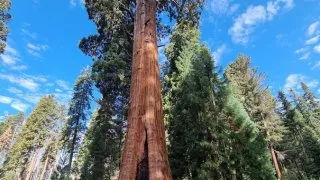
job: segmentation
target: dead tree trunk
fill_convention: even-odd
[[[45,173],[46,173],[49,160],[49,156],[47,156],[45,162],[44,166],[43,167],[42,174],[41,172],[40,180],[44,180],[45,179],[44,176],[45,178]]]
[[[272,157],[273,164],[276,171],[276,172],[278,179],[281,179],[281,171],[279,165],[277,156],[273,147],[273,144],[270,144],[270,149]]]
[[[33,157],[29,165],[27,172],[26,178],[24,179],[29,180],[30,180],[33,173],[34,167],[36,163],[38,156],[39,148],[37,148],[34,153]]]
[[[169,167],[165,141],[165,133],[162,109],[161,90],[159,71],[157,46],[156,27],[156,0],[136,0],[136,9],[134,35],[133,59],[132,66],[132,77],[130,95],[130,101],[128,121],[128,130],[122,156],[120,171],[119,176],[119,180],[168,180],[172,179]]]

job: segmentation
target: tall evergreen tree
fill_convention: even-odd
[[[66,126],[63,132],[63,140],[69,154],[69,160],[68,169],[70,173],[73,160],[74,155],[78,150],[80,145],[81,139],[86,129],[88,121],[88,117],[90,113],[90,100],[92,96],[92,86],[91,73],[86,70],[84,70],[83,74],[79,76],[75,83],[74,88],[73,96],[70,103],[68,114],[68,121],[66,122]]]
[[[4,121],[0,123],[0,169],[1,169],[4,162],[6,160],[7,154],[9,150],[13,144],[20,129],[24,120],[24,113],[21,112],[16,115],[10,116],[12,115],[7,116],[5,120]]]
[[[237,95],[243,104],[250,117],[259,125],[259,128],[263,133],[270,149],[270,153],[272,156],[273,163],[277,173],[278,178],[281,178],[281,173],[279,167],[278,161],[274,154],[275,154],[274,145],[282,140],[283,135],[286,131],[286,128],[282,124],[278,115],[276,112],[276,102],[271,95],[268,89],[262,87],[262,81],[264,80],[264,76],[262,74],[258,74],[257,69],[250,68],[250,58],[242,55],[240,55],[235,62],[230,64],[226,70],[225,74],[227,79],[237,88]]]
[[[120,155],[122,147],[124,133],[126,126],[131,68],[132,49],[133,37],[133,17],[135,4],[133,0],[128,1],[126,0],[117,1],[111,0],[106,1],[98,0],[99,1],[86,0],[86,6],[89,17],[96,24],[97,28],[98,34],[90,36],[81,40],[79,46],[84,53],[91,56],[94,61],[92,69],[92,79],[102,95],[102,99],[98,101],[100,108],[97,114],[98,130],[92,133],[92,142],[99,145],[96,147],[89,148],[88,159],[97,159],[97,161],[90,161],[90,169],[86,169],[89,173],[87,178],[104,177],[108,179],[109,175],[114,173],[114,169],[118,169],[119,165]],[[110,161],[116,164],[108,164]],[[109,143],[110,141],[115,143]],[[111,134],[105,133],[110,132]]]
[[[18,136],[16,141],[9,153],[2,172],[1,175],[3,179],[16,179],[17,177],[25,179],[29,179],[33,170],[35,161],[38,156],[39,150],[43,147],[46,140],[48,136],[48,128],[50,128],[54,120],[55,120],[57,104],[53,96],[49,95],[42,98],[37,105],[34,110],[31,114],[27,119],[25,124],[22,128],[21,132]]]
[[[319,178],[319,154],[320,150],[319,137],[317,132],[315,128],[310,123],[306,118],[311,116],[305,116],[312,113],[310,112],[305,112],[306,109],[301,107],[305,107],[306,103],[303,98],[293,91],[292,91],[294,102],[299,103],[296,106],[288,101],[284,93],[280,92],[278,97],[281,103],[281,107],[279,111],[282,116],[284,124],[289,130],[286,134],[285,138],[283,142],[280,146],[281,154],[284,158],[283,162],[283,166],[285,174],[284,179],[306,179]]]
[[[168,59],[172,64],[170,68],[172,68],[166,78],[167,84],[171,84],[164,98],[165,104],[164,108],[166,113],[165,118],[168,124],[169,152],[170,163],[174,179],[190,178],[195,179],[199,177],[199,171],[202,164],[206,159],[212,147],[210,143],[214,140],[211,136],[211,129],[214,129],[213,122],[214,108],[213,82],[214,80],[213,65],[209,50],[200,44],[200,35],[198,29],[193,27],[191,23],[184,22],[176,26],[170,40],[171,41],[166,51]],[[193,37],[189,39],[187,37]]]
[[[6,24],[11,19],[11,15],[7,12],[10,10],[11,6],[11,0],[2,0],[0,3],[0,54],[2,54],[3,53],[6,46],[7,35],[8,35],[9,30]]]

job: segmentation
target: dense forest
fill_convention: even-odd
[[[89,19],[96,25],[97,33],[81,39],[79,47],[84,54],[92,58],[94,64],[83,69],[74,84],[72,98],[67,106],[61,104],[55,96],[49,95],[42,97],[30,114],[19,113],[15,115],[8,115],[0,124],[0,179],[8,180],[81,179],[85,180],[114,179],[179,179],[267,180],[280,179],[287,180],[302,179],[320,179],[320,98],[302,81],[300,90],[286,89],[273,95],[266,81],[266,75],[250,63],[255,60],[244,54],[239,54],[222,72],[218,69],[210,51],[206,44],[200,41],[200,17],[205,0],[84,0]],[[7,21],[14,21],[10,14],[10,0],[0,0],[0,53],[4,53],[8,31]],[[169,43],[164,45],[166,60],[158,66],[158,57],[157,50],[164,38],[169,38]],[[145,119],[135,119],[135,114],[154,112],[156,124],[147,124],[153,119],[147,115]],[[155,177],[157,167],[162,169],[164,177]],[[150,156],[161,157],[154,162],[150,162]],[[146,107],[145,112],[139,112],[140,106]]]

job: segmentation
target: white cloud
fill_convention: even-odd
[[[16,100],[11,103],[11,107],[19,111],[23,111],[22,112],[26,111],[29,107],[29,105],[21,102],[22,101]]]
[[[16,95],[27,102],[32,103],[30,104],[34,104],[38,103],[41,98],[42,97],[46,95],[46,93],[29,93],[23,92],[25,93],[18,94]]]
[[[82,7],[85,3],[85,1],[83,0],[70,0],[69,2],[71,6],[72,7],[76,7],[78,5],[82,5]]]
[[[312,68],[312,70],[316,69],[320,69],[320,60],[317,62],[316,63]]]
[[[220,46],[217,50],[212,53],[213,59],[214,57],[215,65],[216,65],[220,63],[221,57],[223,53],[227,50],[227,46],[224,44]]]
[[[277,15],[281,9],[289,9],[293,7],[294,5],[292,0],[276,0],[274,1],[269,1],[266,6],[261,5],[255,6],[249,6],[247,10],[245,12],[235,19],[234,23],[230,29],[229,30],[229,34],[231,35],[232,39],[235,43],[242,44],[247,44],[249,37],[254,31],[258,24],[264,23],[266,21],[271,21],[275,15]]]
[[[229,0],[212,0],[211,2],[211,6],[213,13],[218,14],[224,14],[228,11],[229,7]]]
[[[319,81],[315,80],[313,80],[311,81],[306,83],[306,85],[310,88],[315,88],[319,85]]]
[[[1,55],[0,56],[2,60],[2,64],[7,67],[13,70],[24,70],[28,68],[27,66],[23,65],[17,65],[18,62],[22,60],[20,60],[20,55],[17,50],[13,48],[8,44],[6,44],[5,51],[5,53]]]
[[[318,42],[320,38],[320,35],[318,35],[309,39],[305,42],[306,45],[310,45],[314,44]]]
[[[6,90],[9,90],[7,91],[14,94],[18,94],[22,93],[22,90],[18,89],[14,87],[10,87]]]
[[[230,0],[212,0],[209,5],[209,6],[208,10],[213,12],[214,14],[219,15],[223,15],[225,14],[230,15],[237,11],[239,7],[239,4],[231,4]]]
[[[298,59],[303,60],[307,60],[309,58],[310,54],[311,53],[307,52],[305,53]]]
[[[44,45],[38,44],[27,43],[27,52],[32,55],[36,57],[41,57],[41,52],[42,52],[46,51],[49,47],[48,45]]]
[[[286,9],[290,9],[294,7],[294,0],[278,0],[278,2],[282,2],[285,3],[285,7]]]
[[[307,47],[303,47],[305,48],[301,48],[295,51],[295,55],[296,54],[300,55],[299,59],[301,60],[305,60],[309,58],[311,54],[309,51],[309,48]]]
[[[291,74],[287,77],[286,82],[285,86],[284,84],[284,89],[288,91],[289,90],[294,89],[302,82],[306,79],[306,77],[300,74]]]
[[[316,32],[320,24],[319,21],[317,21],[315,22],[310,25],[309,26],[307,32],[308,35],[311,36]]]
[[[55,91],[59,93],[63,92],[62,91],[61,89],[56,88]]]
[[[71,90],[71,88],[70,88],[68,83],[65,81],[61,80],[57,80],[56,83],[57,85],[65,90]]]
[[[300,83],[303,82],[308,86],[308,87],[313,88],[317,87],[319,85],[319,81],[315,80],[311,80],[310,78],[301,74],[290,74],[287,78],[284,86],[284,90],[287,91],[291,90],[291,89],[295,90],[300,89]]]
[[[297,50],[294,52],[297,54],[299,54],[307,52],[308,49],[306,48],[301,48]]]
[[[14,70],[18,70],[19,71],[28,69],[28,66],[24,65],[18,65],[16,66],[12,66],[11,69]]]
[[[320,54],[320,45],[318,45],[314,47],[314,50],[315,52]]]
[[[0,79],[3,79],[15,84],[17,84],[29,90],[33,91],[37,90],[37,89],[39,85],[38,83],[37,83],[32,79],[24,77],[18,77],[13,75],[1,74],[0,75]]]
[[[236,19],[233,25],[229,30],[229,34],[231,34],[232,38],[235,43],[244,44],[248,42],[249,35],[254,31],[254,26],[255,28],[256,24],[264,22],[267,18],[267,14],[265,8],[262,6],[250,6],[245,13],[244,13],[237,18]]]
[[[26,104],[21,102],[20,100],[5,96],[1,96],[0,94],[0,103],[6,104],[10,104],[10,106],[19,111],[24,111],[28,109],[29,105]]]
[[[12,98],[5,96],[0,95],[0,103],[6,104],[10,104],[13,100]]]
[[[37,39],[37,36],[39,36],[35,33],[31,32],[27,29],[25,28],[21,28],[21,34],[28,37],[32,39]]]
[[[240,5],[238,4],[234,4],[230,6],[230,14],[233,14],[234,13],[239,9]]]

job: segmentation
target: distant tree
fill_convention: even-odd
[[[9,144],[11,143],[17,130],[21,126],[24,119],[24,113],[21,112],[16,115],[12,116],[11,115],[7,116],[5,120],[2,123],[1,121],[0,130],[0,152],[4,151],[4,150],[8,149]]]
[[[10,10],[11,6],[11,0],[2,0],[0,3],[0,54],[2,54],[3,53],[6,46],[7,35],[8,35],[9,30],[6,24],[11,19],[11,15],[7,12]]]
[[[78,77],[74,86],[74,91],[71,100],[68,112],[68,119],[66,123],[65,127],[62,133],[62,138],[64,142],[64,146],[66,147],[69,154],[69,158],[68,169],[69,173],[71,173],[74,153],[77,153],[83,136],[87,127],[88,122],[90,113],[90,100],[92,96],[92,85],[91,74],[88,70],[84,70],[83,74]]]
[[[56,116],[56,111],[57,105],[54,96],[50,95],[42,98],[41,99],[31,114],[27,119],[25,125],[23,125],[21,132],[18,136],[15,143],[11,149],[5,162],[1,175],[3,179],[12,179],[12,175],[25,179],[30,179],[37,159],[39,154],[39,150],[44,146],[45,142],[48,138],[49,132],[48,128],[53,124]]]
[[[279,108],[279,113],[280,113],[285,126],[290,130],[285,134],[284,141],[279,146],[279,152],[283,159],[282,165],[284,170],[284,179],[315,179],[319,178],[320,150],[320,145],[319,132],[310,120],[312,116],[313,112],[311,109],[307,108],[309,103],[305,101],[306,93],[301,97],[295,91],[291,91],[293,98],[294,103],[290,103],[283,92],[279,92],[278,98],[281,105]],[[304,87],[304,93],[306,88]]]
[[[2,166],[7,157],[8,152],[11,148],[13,144],[14,143],[18,133],[19,133],[21,127],[24,120],[24,113],[21,112],[16,115],[10,115],[5,118],[0,124],[0,170]]]

